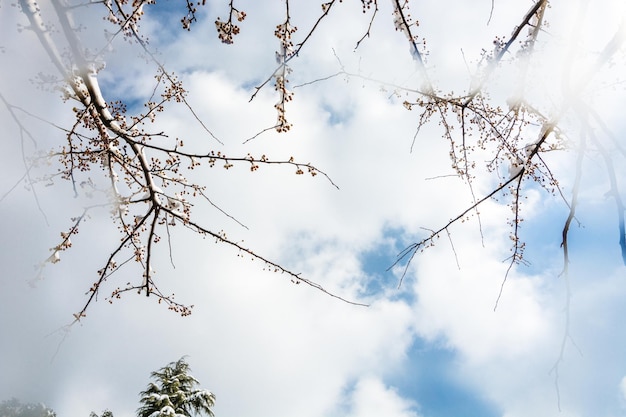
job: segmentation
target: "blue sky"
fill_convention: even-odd
[[[420,398],[419,414],[425,416],[442,416],[449,417],[469,414],[489,417],[500,415],[498,409],[494,405],[482,398],[479,393],[455,374],[455,367],[456,359],[455,352],[441,345],[425,343],[418,339],[407,353],[411,360],[404,369],[402,373],[393,380],[393,384],[403,396],[416,398]]]
[[[34,289],[29,284],[70,220],[94,200],[83,194],[75,198],[69,182],[35,186],[45,218],[36,205],[33,193],[20,185],[0,202],[0,229],[5,239],[0,256],[0,335],[1,400],[12,396],[49,405],[61,416],[83,416],[109,408],[116,417],[133,416],[150,372],[186,354],[196,377],[217,395],[216,416],[386,417],[517,416],[618,416],[626,413],[626,335],[622,330],[626,271],[619,254],[615,201],[604,196],[608,186],[599,155],[589,152],[576,219],[571,232],[570,310],[564,310],[566,290],[560,244],[567,208],[560,198],[532,185],[527,188],[521,237],[527,242],[526,258],[531,264],[513,268],[494,312],[510,253],[507,196],[481,207],[482,236],[476,219],[454,225],[432,247],[415,257],[398,289],[405,263],[389,269],[402,249],[455,216],[472,201],[467,186],[452,175],[447,145],[436,119],[422,129],[411,152],[418,114],[401,106],[416,97],[358,77],[339,77],[297,88],[286,114],[294,129],[282,136],[270,131],[244,144],[244,140],[274,123],[277,95],[270,84],[250,103],[254,87],[272,73],[277,42],[272,33],[284,14],[282,2],[235,4],[248,14],[235,45],[220,45],[212,22],[228,7],[204,7],[192,32],[177,31],[179,10],[166,0],[156,10],[148,6],[144,28],[166,65],[182,77],[193,109],[223,144],[210,138],[184,106],[171,106],[149,127],[185,139],[186,146],[244,156],[248,153],[312,163],[330,176],[339,190],[322,177],[297,176],[291,168],[264,166],[252,174],[246,166],[206,169],[189,175],[207,184],[212,201],[247,226],[247,230],[209,205],[197,205],[198,216],[215,230],[226,229],[229,235],[341,296],[370,304],[369,308],[350,305],[266,271],[261,264],[237,257],[233,250],[179,229],[172,237],[174,268],[165,245],[157,248],[155,266],[162,289],[195,306],[193,315],[182,319],[146,297],[129,294],[110,305],[101,297],[84,321],[64,332],[117,236],[106,210],[94,211],[58,264],[48,265]],[[415,89],[420,81],[403,35],[394,30],[389,2],[382,2],[370,36],[355,52],[354,47],[370,23],[359,2],[342,2],[292,63],[292,86],[336,73],[342,63],[349,72]],[[449,2],[411,7],[428,47],[427,65],[433,80],[443,90],[467,91],[481,48],[490,48],[495,35],[508,35],[532,2],[496,2],[489,25],[490,3]],[[572,26],[579,30],[575,68],[582,68],[625,17],[622,3],[608,0],[598,5],[554,5],[550,10],[551,31],[545,32],[527,95],[543,109],[557,113],[563,100],[558,81]],[[11,103],[63,126],[72,125],[71,103],[61,104],[58,92],[36,90],[29,81],[40,71],[52,71],[38,41],[28,31],[17,33],[16,22],[25,22],[17,9],[0,2],[0,93]],[[124,99],[131,111],[140,111],[153,86],[154,69],[139,58],[133,46],[117,41],[99,77],[108,100]],[[23,174],[18,127],[0,102],[0,122],[6,132],[0,195],[10,189]],[[544,155],[567,197],[571,198],[578,129],[575,115],[564,119],[568,150]],[[590,84],[583,102],[594,105],[618,138],[623,130],[623,84],[612,91]],[[63,144],[63,133],[17,110],[42,151]],[[321,8],[313,2],[290,2],[292,17],[303,37]],[[504,64],[491,89],[496,99],[516,91],[511,81],[515,68]],[[104,23],[99,12],[85,15],[85,39],[101,46]],[[110,291],[142,273],[131,265],[110,279]],[[624,65],[622,52],[597,81],[620,79]],[[480,170],[474,188],[482,196],[499,178]],[[569,335],[559,367],[558,396],[554,373],[569,313]],[[619,184],[623,191],[624,165],[614,152]],[[44,175],[57,166],[39,166],[32,174]],[[585,10],[582,24],[571,26],[579,10]]]

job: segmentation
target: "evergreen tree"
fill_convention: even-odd
[[[182,357],[177,362],[173,362],[157,371],[151,373],[151,377],[155,380],[155,384],[151,382],[146,390],[140,393],[142,406],[138,410],[138,417],[189,417],[200,414],[206,414],[210,417],[214,416],[211,409],[215,402],[215,395],[207,390],[194,388],[200,382],[189,374],[190,368],[187,362]]]
[[[113,417],[113,413],[110,410],[106,409],[108,410],[104,410],[101,416],[98,416],[98,414],[92,411],[90,414],[90,417]]]
[[[56,417],[56,413],[41,403],[37,404],[31,403],[24,404],[15,398],[9,400],[5,400],[0,403],[0,417]]]

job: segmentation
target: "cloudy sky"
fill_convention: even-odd
[[[85,416],[108,408],[118,417],[133,416],[150,372],[186,355],[196,378],[217,396],[216,416],[288,417],[615,416],[626,415],[626,334],[624,329],[626,274],[618,246],[617,215],[600,156],[591,152],[585,159],[579,207],[570,238],[570,305],[566,308],[567,282],[562,276],[561,231],[569,210],[561,198],[530,184],[526,190],[522,238],[527,242],[526,261],[510,273],[494,312],[511,249],[508,198],[489,201],[481,208],[480,227],[475,217],[450,229],[435,245],[414,258],[399,289],[403,267],[389,269],[402,249],[453,218],[473,201],[467,186],[452,174],[447,144],[436,120],[422,129],[414,142],[418,113],[405,109],[401,102],[416,98],[388,85],[419,88],[420,77],[403,34],[394,30],[391,5],[383,0],[368,37],[354,50],[371,21],[357,0],[338,3],[291,66],[295,96],[286,113],[294,128],[286,135],[269,131],[244,144],[245,140],[275,123],[276,93],[270,84],[250,103],[252,92],[275,70],[275,26],[284,20],[283,1],[235,3],[248,14],[234,45],[219,44],[213,22],[227,13],[227,2],[207,2],[191,32],[178,29],[182,10],[166,0],[160,8],[147,7],[143,29],[167,67],[183,79],[195,112],[223,144],[210,138],[184,106],[173,106],[160,116],[155,127],[200,149],[310,162],[327,174],[339,189],[321,176],[295,175],[293,167],[263,166],[253,174],[245,164],[227,171],[217,167],[192,174],[205,184],[213,202],[248,228],[208,206],[196,214],[214,230],[226,229],[230,237],[345,298],[370,305],[353,306],[264,269],[262,263],[239,257],[233,249],[179,229],[172,237],[172,261],[165,246],[157,248],[156,279],[164,293],[175,292],[178,301],[195,305],[192,316],[181,318],[150,298],[128,294],[111,305],[101,297],[81,322],[67,328],[118,237],[106,210],[94,211],[58,264],[48,264],[39,280],[35,266],[49,256],[61,233],[92,199],[74,194],[70,183],[57,180],[25,188],[23,155],[62,146],[64,133],[51,125],[72,126],[71,105],[31,81],[40,73],[54,74],[43,50],[19,10],[8,1],[0,0],[0,122],[3,129],[0,224],[3,241],[0,253],[0,400],[16,397],[26,402],[43,402],[62,416]],[[419,35],[426,38],[428,74],[441,91],[467,92],[482,49],[490,49],[495,36],[508,36],[530,7],[531,1],[467,2],[454,0],[412,4],[412,16],[420,21]],[[524,88],[545,111],[558,113],[565,101],[558,77],[565,64],[581,75],[625,20],[623,2],[606,0],[597,2],[574,1],[548,9],[549,28],[541,38],[540,68]],[[117,41],[99,77],[108,100],[125,99],[130,112],[139,111],[152,90],[154,70],[133,47]],[[624,135],[624,87],[616,76],[625,73],[623,51],[580,92],[618,139]],[[102,46],[103,12],[97,5],[77,10],[87,44]],[[318,2],[291,1],[290,12],[300,41],[322,10]],[[574,179],[575,151],[546,156],[569,200]],[[139,270],[131,264],[110,279],[108,290],[141,279]],[[493,97],[515,94],[505,68],[493,79]],[[498,179],[496,173],[477,176],[474,192],[484,196]],[[613,144],[619,187],[624,188],[623,150]],[[576,147],[577,118],[564,114],[562,122]],[[33,180],[56,171],[59,166],[43,164],[30,171]],[[359,77],[340,76],[310,84],[343,68]],[[24,136],[12,114],[19,119],[33,137]]]

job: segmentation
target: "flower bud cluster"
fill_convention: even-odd
[[[293,99],[293,92],[287,89],[287,84],[289,81],[287,77],[293,70],[286,64],[294,54],[293,43],[290,36],[297,30],[297,27],[291,25],[288,18],[285,22],[276,26],[275,35],[280,41],[279,51],[276,51],[276,61],[280,65],[273,75],[275,82],[275,89],[279,94],[279,100],[274,106],[278,113],[276,129],[279,132],[287,132],[292,126],[286,119],[286,113],[285,104]]]
[[[392,1],[394,7],[393,16],[394,25],[396,30],[404,33],[408,40],[412,42],[414,41],[409,28],[413,25],[417,26],[420,24],[417,22],[413,22],[411,18],[410,14],[408,14],[408,2],[401,7],[397,1],[393,0]]]
[[[245,11],[241,11],[232,6],[232,1],[231,4],[229,16],[228,21],[223,21],[218,17],[216,21],[215,20],[216,29],[218,33],[218,37],[222,43],[228,44],[232,44],[234,41],[234,36],[240,34],[240,27],[233,21],[241,22],[245,19],[246,15]]]

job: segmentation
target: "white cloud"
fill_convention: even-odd
[[[350,392],[349,405],[349,410],[346,415],[352,417],[374,417],[378,416],[401,417],[418,417],[418,413],[415,410],[416,404],[401,397],[392,387],[387,387],[381,380],[371,377],[362,377],[355,385],[354,389]]]
[[[626,376],[622,378],[619,384],[619,391],[624,401],[625,399],[626,401]]]

